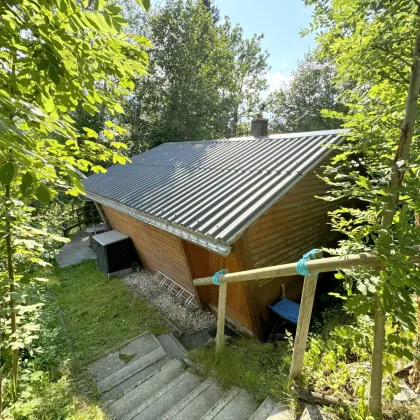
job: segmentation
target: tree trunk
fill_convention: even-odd
[[[405,173],[405,169],[399,169],[399,162],[403,161],[406,162],[409,157],[413,133],[416,120],[418,105],[418,98],[420,90],[420,3],[417,8],[416,15],[417,20],[416,31],[415,45],[413,53],[413,60],[406,102],[404,119],[401,130],[399,140],[398,147],[391,171],[391,177],[389,185],[395,192],[392,198],[394,205],[393,207],[384,211],[381,226],[385,229],[391,228],[393,219],[398,201],[398,194],[396,190],[402,183]],[[369,403],[369,409],[372,415],[377,419],[383,419],[382,408],[382,381],[383,359],[383,352],[385,340],[385,314],[382,305],[381,292],[379,289],[375,298],[375,315],[374,338],[372,360],[372,370]],[[380,243],[382,234],[378,239]]]

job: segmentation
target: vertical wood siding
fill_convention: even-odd
[[[231,272],[238,272],[240,270],[236,253],[233,250],[226,258],[186,241],[182,241],[188,261],[189,261],[192,273],[194,278],[205,277],[213,275],[217,271],[223,269],[227,269]],[[245,292],[243,283],[233,283],[228,285],[227,294],[227,302],[226,313],[233,318],[249,329],[253,329],[246,300]],[[197,290],[200,300],[204,304],[218,304],[218,286],[199,286]]]
[[[131,237],[141,261],[146,268],[153,273],[159,270],[187,289],[196,294],[195,288],[192,283],[192,278],[182,245],[181,240],[177,237],[166,232],[146,224],[127,215],[111,208],[103,206],[104,211],[113,229],[119,230]]]
[[[329,203],[314,197],[316,195],[321,196],[329,188],[322,180],[318,179],[314,173],[309,173],[299,183],[251,226],[246,230],[248,246],[251,254],[252,264],[254,268],[264,267],[298,261],[304,253],[314,248],[319,248],[325,245],[328,230],[327,221],[327,215]],[[304,279],[300,276],[292,276],[279,279],[272,279],[256,282],[258,298],[258,310],[265,322],[272,318],[266,306],[281,296],[281,283],[286,284],[286,297],[299,302]]]

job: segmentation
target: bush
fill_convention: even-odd
[[[7,419],[28,420],[92,419],[97,420],[104,418],[102,411],[79,392],[76,379],[72,375],[69,368],[70,352],[67,334],[60,320],[58,309],[53,292],[48,287],[31,291],[32,295],[28,297],[28,301],[33,300],[41,300],[42,304],[38,317],[39,331],[39,338],[21,353],[19,385],[19,398],[18,402],[13,402],[9,393],[10,385],[7,378],[3,380],[4,394],[4,407],[3,418]],[[7,372],[3,372],[3,376],[8,377]]]

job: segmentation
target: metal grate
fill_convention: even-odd
[[[182,335],[178,338],[181,343],[188,352],[194,349],[199,348],[207,344],[213,337],[208,327],[203,329],[195,332],[191,334],[186,335]]]
[[[197,307],[199,306],[194,302],[195,295],[185,288],[177,283],[166,275],[160,271],[157,271],[155,275],[153,276],[153,280],[158,281],[161,287],[165,287],[179,299],[184,300],[184,303],[187,307],[191,304]]]

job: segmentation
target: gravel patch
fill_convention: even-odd
[[[181,303],[182,301],[176,297],[164,287],[161,287],[157,281],[153,280],[153,274],[143,268],[122,279],[125,284],[135,292],[147,300],[152,304],[160,309],[167,318],[182,332],[191,333],[207,328],[216,326],[216,318],[211,312],[202,310],[193,305],[186,306]]]

